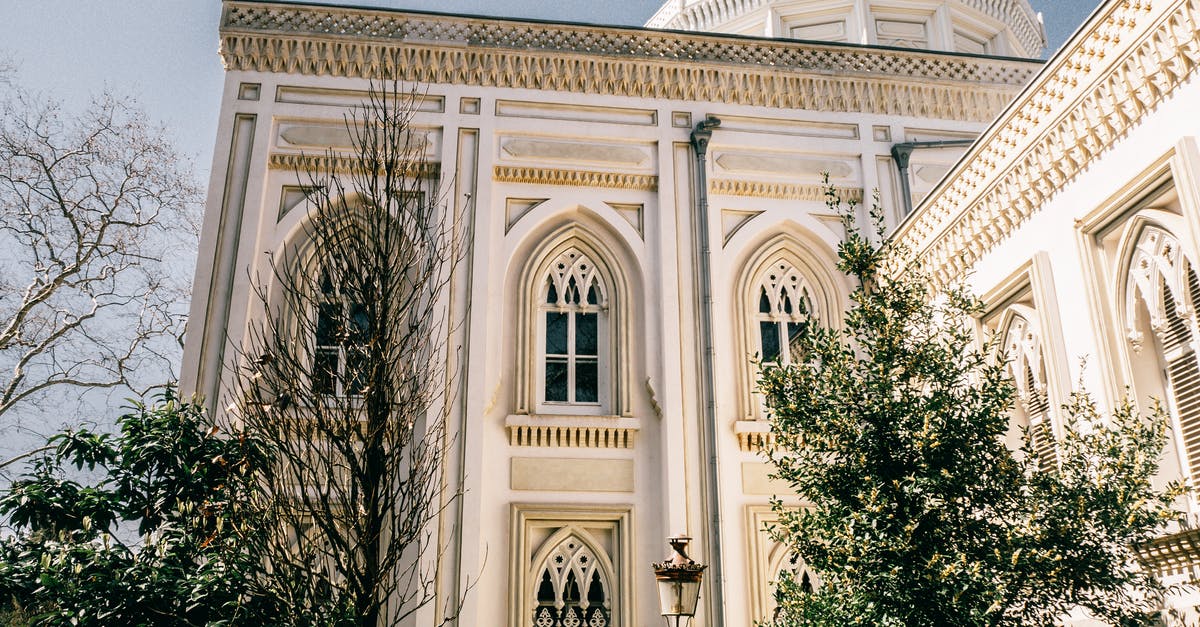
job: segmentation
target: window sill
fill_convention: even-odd
[[[530,415],[511,415],[506,418],[505,426],[509,433],[511,446],[574,448],[600,448],[633,449],[640,424],[637,419],[612,416],[586,416],[543,414]]]

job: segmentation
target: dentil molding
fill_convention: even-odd
[[[940,186],[931,193],[896,233],[896,239],[919,255],[938,285],[954,280],[1050,200],[1192,76],[1200,65],[1200,0],[1177,0],[1156,16],[1151,14],[1153,3],[1145,0],[1127,0],[1114,4],[1106,14],[1096,16],[1074,40],[1072,49],[1048,67],[971,149]]]
[[[551,24],[377,10],[281,4],[225,2],[221,30],[221,53],[227,70],[375,78],[388,76],[407,81],[713,102],[826,111],[857,111],[893,115],[973,121],[991,120],[1040,66],[1039,62],[970,57],[931,52],[889,50],[842,45],[697,34],[668,33],[644,29]]]

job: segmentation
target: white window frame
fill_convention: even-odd
[[[538,414],[585,415],[607,415],[611,406],[610,391],[611,386],[610,307],[609,298],[611,290],[594,259],[573,245],[559,255],[540,276],[541,284],[536,294],[538,299],[535,311],[535,380],[536,408]],[[567,401],[547,401],[546,379],[547,363],[550,358],[546,347],[547,317],[549,313],[568,313],[567,349]],[[576,353],[576,329],[579,314],[596,314],[596,335],[597,401],[575,401],[575,386],[579,357]],[[567,286],[571,278],[575,278],[580,302],[576,304],[564,302]],[[587,303],[588,288],[594,285],[598,293],[597,304]],[[557,294],[557,304],[547,303],[551,285]]]
[[[791,364],[793,359],[787,328],[789,324],[809,324],[817,321],[815,309],[815,291],[807,278],[790,261],[778,259],[771,263],[756,283],[752,301],[749,306],[754,327],[752,331],[756,344],[756,355],[765,363],[772,363],[782,366]],[[777,332],[778,354],[776,359],[768,361],[764,350],[762,327],[763,323],[771,323]],[[761,312],[761,300],[765,290],[770,312]],[[785,298],[791,302],[791,313],[785,310]]]

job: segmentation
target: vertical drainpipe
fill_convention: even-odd
[[[710,253],[706,158],[707,150],[712,131],[720,125],[720,119],[709,115],[705,120],[698,123],[691,135],[691,143],[697,158],[697,185],[696,222],[699,253],[698,284],[700,292],[699,330],[702,348],[701,363],[701,397],[703,409],[704,450],[708,455],[707,465],[708,477],[707,504],[710,511],[710,529],[708,535],[708,560],[711,570],[710,589],[712,597],[708,606],[711,610],[710,627],[723,627],[725,623],[723,595],[724,580],[721,537],[721,505],[716,443],[716,403],[714,377],[714,351],[712,324],[713,312],[712,279]]]

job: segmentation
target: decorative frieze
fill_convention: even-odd
[[[656,191],[658,187],[658,177],[654,175],[593,171],[513,166],[494,166],[493,180],[499,182],[582,187],[599,187],[617,189],[626,189],[646,191]]]
[[[509,424],[508,429],[511,446],[524,447],[597,448],[630,449],[634,448],[638,428],[622,427],[603,427],[568,425],[523,425]]]
[[[268,158],[268,168],[272,170],[289,170],[303,172],[324,172],[349,173],[361,169],[360,161],[352,156],[323,153],[319,154],[291,153],[271,153]],[[406,164],[406,170],[403,175],[418,178],[438,178],[440,174],[440,163],[434,162],[411,162]]]
[[[947,184],[933,191],[895,236],[922,257],[937,283],[943,284],[959,276],[1052,198],[1194,74],[1200,65],[1200,0],[1178,0],[1154,22],[1147,24],[1151,2],[1129,0],[1114,5],[1108,14],[1095,17],[1074,48],[1031,86],[952,171]],[[1113,49],[1113,42],[1129,42],[1125,49]]]
[[[227,70],[361,77],[393,76],[408,81],[699,101],[827,111],[857,111],[894,115],[976,121],[991,120],[1039,67],[1039,63],[772,40],[751,40],[710,35],[683,35],[646,30],[548,24],[330,7],[227,2],[221,27],[221,53]]]
[[[825,199],[825,187],[820,184],[798,184],[775,182],[729,179],[715,179],[710,181],[709,190],[710,195],[744,196],[788,200],[821,201]],[[837,187],[837,191],[842,201],[860,203],[863,197],[863,190],[858,188]]]
[[[1160,579],[1166,579],[1185,575],[1189,581],[1194,581],[1200,565],[1200,529],[1189,529],[1172,534],[1162,536],[1138,547],[1138,558],[1144,567]]]

